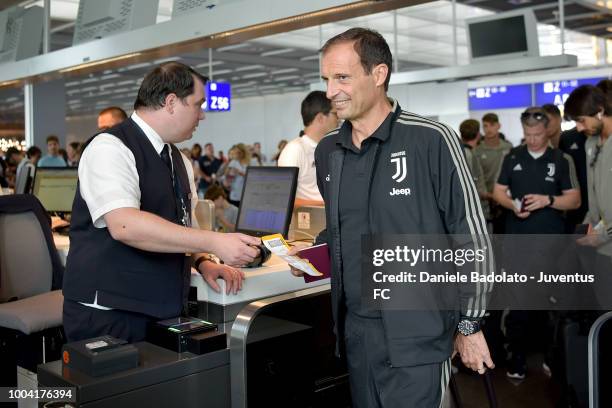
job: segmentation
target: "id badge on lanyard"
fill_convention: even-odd
[[[180,221],[183,226],[187,227],[191,227],[192,224],[191,219],[191,211],[189,211],[187,206],[185,202],[185,197],[182,191],[181,183],[176,174],[173,173],[173,183],[176,196],[177,199],[180,204]],[[189,205],[189,210],[191,207]]]

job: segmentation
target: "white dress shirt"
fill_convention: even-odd
[[[107,133],[102,133],[95,138],[83,152],[78,169],[81,195],[88,207],[95,228],[105,228],[106,224],[103,216],[113,210],[120,208],[140,208],[141,193],[139,187],[139,177],[136,167],[134,155],[129,148],[116,137]],[[130,117],[142,130],[153,146],[156,152],[160,154],[164,146],[164,142],[158,134],[135,113]],[[192,213],[198,201],[195,185],[193,166],[190,159],[181,153],[187,173],[192,194]]]
[[[80,194],[88,206],[94,227],[103,229],[107,226],[103,216],[111,211],[120,208],[133,208],[140,209],[141,192],[139,186],[139,177],[134,156],[130,149],[118,138],[108,133],[102,133],[95,137],[83,152],[78,169]],[[165,144],[159,134],[146,123],[134,112],[130,117],[142,130],[159,155]],[[197,190],[195,186],[193,166],[190,159],[181,153],[188,177],[192,194],[191,206],[193,227],[198,227],[194,212],[198,199]],[[97,304],[97,292],[93,304],[82,303],[83,305],[105,310],[111,309]]]

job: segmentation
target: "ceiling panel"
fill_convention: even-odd
[[[212,51],[213,79],[232,82],[234,98],[309,89],[310,84],[319,81],[319,60],[318,51],[323,41],[351,27],[362,26],[377,30],[385,37],[398,61],[400,71],[405,71],[453,65],[453,9],[451,1],[435,1],[390,12],[379,13],[315,27],[311,27],[216,49]],[[115,104],[130,110],[141,80],[149,69],[164,60],[157,60],[69,79],[66,83],[68,116],[93,114],[110,104]],[[487,15],[520,7],[517,3],[526,2],[521,5],[534,7],[538,19],[547,24],[538,24],[541,55],[558,54],[560,32],[557,26],[556,0],[460,0],[456,4],[458,57],[459,64],[467,64],[468,54],[465,19]],[[566,0],[566,26],[575,30],[566,30],[566,52],[578,55],[581,65],[597,63],[593,48],[595,39],[590,34],[610,33],[610,11],[585,0]],[[78,0],[51,0],[52,33],[51,40],[53,50],[70,46],[72,41],[72,23],[76,15]],[[23,91],[0,89],[0,119],[23,116]],[[209,74],[208,48],[200,51],[176,56],[165,60],[178,60],[195,67],[204,74]],[[172,12],[172,0],[160,0],[158,21],[168,20]],[[394,35],[394,19],[398,27],[397,46]],[[0,2],[0,10],[6,2]],[[28,4],[38,4],[29,0]]]

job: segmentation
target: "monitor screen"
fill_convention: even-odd
[[[472,54],[473,58],[485,57],[500,54],[507,54],[528,51],[528,45],[524,17],[520,15],[490,21],[486,21],[470,24],[469,26]]]
[[[77,188],[78,172],[78,168],[38,167],[36,171],[34,179],[33,193],[39,200],[47,211],[52,212],[71,212],[73,202]]]
[[[297,184],[298,167],[264,167],[256,166],[247,168],[236,227],[236,231],[256,236],[262,236],[277,233],[287,236],[292,214]]]

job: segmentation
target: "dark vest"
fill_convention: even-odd
[[[96,291],[98,304],[108,307],[140,313],[159,318],[179,316],[185,303],[190,275],[190,258],[183,253],[157,253],[140,250],[122,243],[112,238],[107,228],[95,228],[87,205],[77,188],[72,211],[70,234],[70,245],[63,285],[64,297],[78,302],[93,303]],[[133,120],[129,119],[106,131],[120,139],[133,153],[139,178],[139,185],[141,194],[140,209],[157,215],[174,223],[181,224],[182,209],[173,187],[171,173],[144,133]],[[176,147],[171,145],[173,165],[180,184],[184,202],[189,213],[191,207],[191,193],[186,170],[180,153]],[[113,165],[113,158],[109,158],[108,165],[110,169]],[[97,135],[87,141],[86,147]]]

